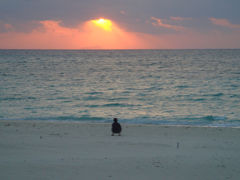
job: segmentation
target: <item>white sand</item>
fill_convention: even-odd
[[[123,131],[122,136],[111,136],[110,128],[110,124],[89,124],[69,122],[50,122],[28,121],[0,121],[0,180],[36,180],[40,179],[47,180],[58,180],[62,179],[71,180],[106,180],[110,179],[115,180],[157,180],[161,179],[166,180],[211,180],[240,179],[240,128],[213,128],[152,126],[134,125],[123,125]]]

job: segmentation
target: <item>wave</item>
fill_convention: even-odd
[[[210,115],[208,116],[204,116],[203,119],[209,121],[215,121],[222,120],[226,120],[228,119],[224,116],[214,116]]]
[[[84,94],[91,95],[96,95],[103,94],[103,92],[93,91],[92,92],[88,92]]]
[[[103,107],[132,107],[137,106],[132,104],[116,103],[110,103],[108,104],[104,104]]]
[[[223,116],[216,116],[208,115],[210,116],[194,117],[149,117],[145,116],[132,118],[119,118],[119,122],[121,123],[128,124],[137,124],[156,125],[174,125],[195,126],[199,126],[220,127],[240,127],[240,120],[229,120],[227,117]],[[0,116],[0,120],[30,120],[51,121],[68,121],[98,123],[110,123],[112,122],[112,118],[100,117],[96,117],[88,115],[78,116],[67,116],[45,117],[31,117],[19,119],[6,119]]]
[[[132,107],[141,106],[139,105],[130,104],[118,103],[106,103],[108,104],[99,105],[95,104],[91,105],[86,105],[86,107],[96,108],[101,107]]]
[[[83,100],[88,101],[92,101],[101,99],[101,97],[97,96],[90,96],[86,97],[83,97]]]
[[[81,122],[84,121],[89,122],[87,121],[96,122],[105,122],[106,120],[105,118],[101,117],[96,117],[85,115],[79,117],[75,116],[60,116],[44,117],[30,117],[19,119],[9,119],[12,120],[32,120],[49,121],[77,121]]]
[[[177,85],[179,86],[175,86],[175,88],[181,89],[185,89],[191,87],[187,85]]]
[[[224,93],[217,93],[213,94],[206,94],[202,95],[207,97],[210,96],[215,97],[219,97],[224,95]]]
[[[240,98],[240,95],[238,94],[234,94],[230,95],[230,98]]]
[[[32,97],[5,97],[1,98],[0,96],[0,101],[16,101],[29,100],[34,100],[38,98]]]

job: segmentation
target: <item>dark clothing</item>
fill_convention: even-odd
[[[112,133],[120,133],[122,129],[120,124],[118,122],[114,122],[113,124],[112,122]]]

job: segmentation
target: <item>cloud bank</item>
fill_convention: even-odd
[[[108,49],[129,48],[133,49],[144,48],[226,48],[240,48],[239,40],[240,34],[240,15],[239,13],[240,1],[236,0],[227,1],[221,0],[203,0],[199,1],[179,0],[147,0],[120,0],[88,0],[86,1],[78,0],[0,0],[0,48],[4,48],[59,49]],[[89,21],[101,17],[111,19],[114,23],[114,30],[111,34],[95,28]]]
[[[136,35],[132,33],[126,32],[113,23],[112,32],[107,31],[96,26],[92,21],[88,21],[73,28],[61,26],[61,21],[46,20],[44,21],[38,21],[39,26],[28,33],[24,32],[18,32],[14,31],[12,25],[8,24],[1,25],[5,28],[6,32],[0,33],[0,40],[1,38],[0,48],[29,49],[117,49],[146,48],[144,44]]]
[[[212,23],[216,25],[225,27],[233,29],[239,29],[240,31],[240,24],[233,24],[230,22],[228,21],[230,20],[224,19],[210,18],[209,19]]]
[[[236,31],[229,33],[216,29],[211,29],[204,32],[200,32],[196,29],[181,25],[173,24],[179,21],[192,21],[192,18],[170,17],[167,20],[162,18],[150,17],[151,23],[145,23],[145,25],[152,26],[155,28],[161,28],[173,31],[169,32],[167,31],[164,33],[156,33],[152,34],[150,33],[130,32],[112,21],[112,30],[109,32],[97,26],[90,19],[73,27],[64,26],[62,22],[53,20],[36,21],[28,24],[34,24],[32,30],[27,32],[17,31],[13,24],[5,23],[1,23],[0,44],[0,49],[183,49],[206,48],[233,48],[240,47],[240,31]],[[213,25],[222,26],[230,28],[238,29],[239,25],[231,23],[225,19],[208,18]],[[171,21],[171,24],[166,23]]]

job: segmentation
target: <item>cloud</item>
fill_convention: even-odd
[[[4,32],[0,33],[0,48],[21,49],[85,49],[116,49],[147,48],[146,44],[136,34],[127,32],[125,31],[112,21],[112,27],[111,31],[107,31],[93,23],[92,20],[87,21],[75,27],[64,27],[61,23],[61,21],[46,20],[44,21],[39,21],[39,26],[38,26],[30,32],[20,32],[12,31]],[[11,25],[4,25],[6,26],[11,28]]]
[[[123,9],[122,11],[121,9],[120,14],[125,15],[126,15],[126,13]]]
[[[18,31],[14,25],[2,21],[0,25],[5,30],[0,32],[0,49],[173,49],[215,48],[240,48],[240,31],[231,31],[231,33],[214,29],[208,29],[205,31],[200,31],[196,28],[189,28],[189,26],[183,27],[184,26],[173,25],[174,21],[183,21],[178,18],[180,20],[164,19],[160,19],[152,17],[153,22],[153,26],[165,28],[167,32],[172,29],[171,33],[163,33],[160,31],[156,33],[133,32],[129,32],[125,30],[124,26],[120,26],[112,20],[111,31],[107,31],[103,28],[94,24],[92,20],[88,20],[73,27],[67,27],[60,21],[51,20],[37,21],[27,23],[31,28],[26,27],[27,29],[31,29],[31,31]],[[225,23],[224,26],[229,25],[229,23]],[[204,20],[208,22],[208,18]]]
[[[218,49],[233,48],[240,48],[240,34],[239,32],[227,33],[219,31],[210,31],[202,33],[201,32],[193,31],[188,31],[185,33],[178,33],[160,34],[152,35],[144,37],[146,41],[150,41],[153,48],[168,49],[201,49],[214,48]]]
[[[181,21],[192,20],[192,18],[190,17],[172,17],[171,15],[170,19],[176,21]]]
[[[76,26],[80,22],[84,22],[89,19],[92,19],[96,17],[107,17],[114,20],[125,27],[128,31],[149,33],[153,32],[155,33],[157,28],[153,26],[146,26],[146,24],[140,22],[144,22],[151,17],[170,17],[167,19],[162,20],[162,27],[158,26],[161,30],[165,31],[171,29],[174,31],[174,26],[179,26],[189,27],[189,23],[185,17],[192,17],[195,19],[202,19],[208,17],[231,17],[231,21],[237,22],[240,18],[239,9],[240,5],[240,1],[236,0],[231,1],[231,3],[223,0],[220,3],[219,0],[203,0],[199,1],[181,0],[147,0],[149,1],[141,0],[121,0],[123,1],[115,0],[110,1],[108,0],[89,0],[85,1],[81,0],[6,0],[0,0],[0,21],[4,21],[16,27],[16,24],[22,24],[28,21],[59,20],[66,26],[72,27]],[[209,24],[199,24],[198,29],[204,29],[208,28]],[[26,29],[21,27],[23,32],[32,30],[34,27],[31,29]],[[140,19],[137,23],[135,19]],[[176,30],[180,28],[175,27]]]
[[[7,32],[15,30],[14,29],[12,25],[8,23],[5,23],[0,21],[0,32]]]
[[[163,19],[158,18],[154,17],[151,17],[151,19],[155,22],[152,22],[152,25],[155,26],[164,28],[171,29],[177,31],[183,31],[185,28],[183,26],[173,25],[165,23],[163,23]]]
[[[210,18],[209,19],[212,23],[216,25],[225,27],[233,29],[240,29],[240,24],[233,24],[230,22],[228,21],[230,20],[224,19]]]

